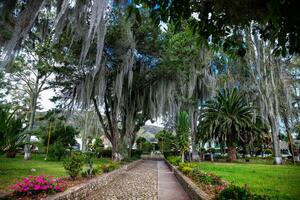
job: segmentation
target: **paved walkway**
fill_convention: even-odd
[[[109,184],[96,192],[94,192],[86,199],[91,200],[127,200],[131,199],[148,200],[187,200],[189,199],[187,195],[181,186],[177,181],[175,177],[163,161],[149,161],[147,160],[140,164],[134,168],[123,173]]]
[[[188,200],[189,198],[188,196],[173,174],[165,163],[164,161],[159,161],[157,162],[158,174],[158,199],[161,200]]]

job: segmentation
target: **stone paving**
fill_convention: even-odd
[[[157,174],[157,161],[145,161],[134,168],[123,173],[109,184],[96,192],[94,192],[86,199],[91,200],[121,200],[136,199],[143,200],[141,199],[150,200],[157,200],[157,181],[158,183]]]
[[[188,200],[189,198],[173,174],[166,165],[163,161],[157,161],[145,160],[140,164],[132,169],[124,172],[113,180],[107,185],[101,189],[96,191],[89,195],[89,197],[84,199],[91,200],[155,200]]]

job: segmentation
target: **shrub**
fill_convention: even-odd
[[[131,151],[131,155],[132,157],[136,157],[140,158],[143,152],[140,150],[136,149],[132,149]]]
[[[208,174],[204,173],[197,169],[194,169],[192,173],[192,179],[193,179],[198,182],[200,182],[206,184],[211,184],[212,182],[212,176],[211,178]]]
[[[100,172],[100,168],[98,167],[93,167],[91,171],[89,168],[81,172],[81,176],[83,177],[87,177],[90,178],[94,176]]]
[[[64,156],[65,152],[65,148],[61,142],[59,141],[57,142],[56,142],[52,145],[49,147],[49,157],[51,160],[55,160],[60,161],[63,156]]]
[[[273,154],[273,151],[270,149],[265,149],[264,152],[264,154]]]
[[[108,148],[109,149],[99,149],[98,157],[102,157],[111,158],[112,156],[112,149]]]
[[[220,200],[225,200],[229,199],[234,200],[264,200],[269,199],[268,197],[260,195],[250,193],[250,191],[245,188],[237,186],[232,185],[227,188],[221,191],[217,199]]]
[[[78,175],[82,169],[82,168],[84,164],[84,156],[79,152],[74,152],[71,156],[66,158],[63,163],[64,168],[72,179],[75,179]]]
[[[181,157],[179,156],[171,156],[167,158],[168,160],[172,165],[179,166],[179,164],[181,161]]]
[[[24,179],[11,187],[15,194],[23,196],[28,195],[35,195],[41,193],[52,193],[61,192],[65,190],[65,186],[63,182],[60,180],[53,180],[51,176],[47,176],[41,175],[36,177],[30,176]]]
[[[192,175],[193,169],[191,167],[185,166],[180,170],[183,174],[184,174],[188,176]]]
[[[215,148],[209,148],[208,147],[207,152],[210,153],[214,154],[215,152]]]
[[[102,172],[107,173],[116,169],[119,167],[119,164],[115,162],[110,162],[110,163],[102,165],[101,164],[101,168]]]
[[[175,156],[178,155],[178,152],[174,151],[164,151],[163,154],[166,158],[171,156]]]

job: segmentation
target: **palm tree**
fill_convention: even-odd
[[[226,89],[219,92],[217,96],[213,99],[207,102],[200,117],[200,121],[199,126],[200,134],[210,138],[217,138],[222,141],[226,141],[227,147],[228,149],[229,161],[236,161],[236,151],[235,146],[244,130],[248,127],[254,127],[253,119],[254,115],[253,114],[254,108],[246,102],[241,93],[239,93],[237,89]]]

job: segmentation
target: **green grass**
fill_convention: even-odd
[[[206,172],[211,172],[221,177],[225,180],[236,185],[243,186],[247,184],[250,189],[253,193],[261,194],[265,194],[269,196],[273,199],[280,199],[284,200],[293,199],[300,199],[300,166],[284,165],[279,166],[267,164],[226,163],[219,163],[204,162],[200,163],[195,163],[196,167]]]
[[[58,162],[58,161],[44,161],[44,155],[38,154],[33,154],[32,160],[27,161],[23,160],[23,156],[19,155],[15,158],[6,158],[4,155],[0,156],[0,190],[8,191],[8,186],[15,184],[17,181],[30,175],[37,175],[44,174],[53,176],[55,178],[60,177],[64,177],[68,176],[62,165],[62,161]],[[100,165],[109,162],[109,159],[100,158],[102,159],[95,159],[95,165]],[[37,171],[33,172],[30,170],[34,169]]]

